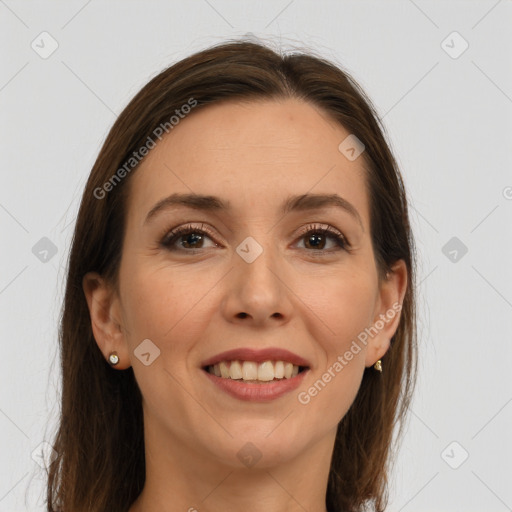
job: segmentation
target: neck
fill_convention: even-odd
[[[128,512],[222,512],[232,510],[243,510],[247,512],[305,512],[326,512],[325,502],[331,457],[336,433],[335,429],[292,459],[261,465],[257,463],[251,467],[235,466],[232,462],[220,460],[172,438],[167,430],[164,436],[153,428],[146,428],[145,432],[146,454],[146,481],[142,492]]]

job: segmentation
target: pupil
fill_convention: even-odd
[[[322,239],[323,235],[313,234],[314,235],[310,235],[308,239],[308,242],[310,242],[315,239],[318,241],[316,242],[320,241],[320,244],[323,248]],[[312,243],[313,247],[318,248],[318,244],[315,244],[315,242]]]
[[[314,248],[323,247],[324,245],[323,235],[313,234],[308,237],[308,244],[314,247]],[[184,244],[187,246],[193,245],[197,242],[199,242],[202,240],[202,236],[194,233],[190,233],[184,237],[185,241]]]
[[[191,233],[191,234],[186,235],[185,240],[185,244],[189,245],[201,240],[203,236],[195,234]],[[189,241],[192,239],[192,242]]]

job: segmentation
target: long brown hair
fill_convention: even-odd
[[[415,288],[415,254],[404,186],[400,172],[384,135],[385,131],[370,101],[355,81],[339,66],[309,52],[282,53],[257,42],[236,40],[224,42],[194,54],[165,69],[141,89],[119,116],[110,131],[89,176],[81,202],[69,256],[67,280],[59,331],[62,377],[62,394],[60,423],[53,445],[58,455],[48,469],[47,510],[69,512],[126,512],[142,490],[145,480],[142,398],[132,370],[112,371],[94,340],[88,308],[82,287],[82,278],[89,270],[97,271],[118,290],[118,273],[125,227],[128,184],[137,167],[127,168],[125,163],[154,136],[156,127],[169,125],[169,119],[192,98],[197,102],[195,110],[227,100],[299,98],[320,109],[364,143],[365,176],[370,203],[371,237],[380,278],[400,259],[404,259],[408,273],[408,282],[398,328],[383,359],[384,372],[380,374],[372,368],[366,368],[356,400],[338,426],[328,482],[326,501],[327,510],[357,512],[369,505],[381,512],[388,502],[388,476],[414,388],[417,362]],[[123,178],[113,183],[112,178],[124,164]],[[398,435],[393,440],[393,432],[399,422]]]

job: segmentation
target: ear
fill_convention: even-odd
[[[120,303],[117,295],[108,283],[97,272],[89,272],[83,277],[82,285],[89,309],[93,334],[97,344],[107,362],[111,352],[116,351],[119,357],[119,362],[114,369],[125,369],[131,366],[127,344],[124,333],[118,320],[120,317]]]
[[[368,328],[368,339],[365,363],[367,367],[372,366],[377,361],[382,358],[389,348],[391,339],[395,333],[398,327],[401,315],[401,311],[408,281],[407,268],[404,260],[398,260],[393,266],[382,282],[379,289],[375,312],[374,320],[372,326]]]

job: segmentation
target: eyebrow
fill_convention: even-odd
[[[215,196],[190,193],[185,194],[179,193],[175,193],[157,202],[148,213],[143,224],[146,224],[160,212],[175,207],[186,207],[198,210],[207,211],[221,211],[232,212],[232,206],[230,202]],[[292,212],[312,210],[329,207],[334,207],[339,208],[350,214],[360,225],[364,232],[362,220],[356,208],[348,201],[337,194],[309,194],[296,195],[288,197],[284,202],[281,208],[282,215]]]

